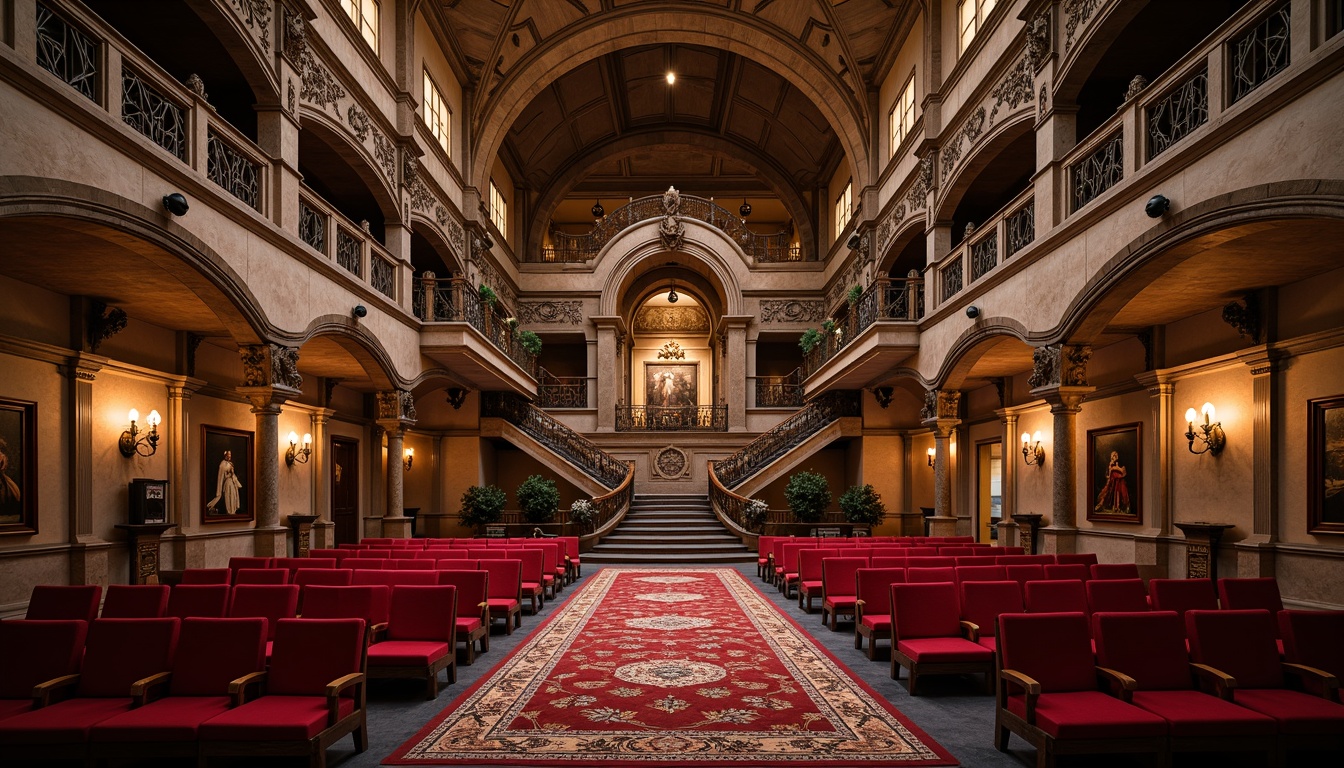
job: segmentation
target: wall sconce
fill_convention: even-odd
[[[927,462],[929,467],[934,467],[935,465],[936,448],[930,447],[932,448],[927,449]]]
[[[128,412],[129,428],[121,433],[119,440],[119,450],[123,456],[129,458],[135,455],[147,457],[156,454],[158,440],[157,427],[161,422],[161,417],[157,410],[151,410],[146,419],[149,429],[143,437],[137,437],[140,433],[137,424],[139,417],[139,411],[133,408]]]
[[[311,452],[312,435],[308,433],[304,433],[302,441],[303,448],[298,448],[299,440],[298,436],[295,432],[291,431],[288,436],[289,447],[285,455],[286,465],[291,466],[297,463],[307,463]]]
[[[1022,435],[1022,452],[1025,464],[1029,466],[1043,466],[1045,459],[1045,451],[1041,443],[1041,433],[1038,431],[1031,435],[1024,432]]]
[[[414,458],[414,448],[405,448],[403,459],[404,471],[407,473],[411,472]]]
[[[1186,413],[1188,427],[1185,435],[1189,443],[1189,449],[1191,453],[1198,454],[1209,452],[1216,456],[1220,453],[1224,446],[1226,438],[1220,423],[1214,420],[1216,416],[1214,407],[1211,403],[1207,402],[1202,405],[1203,425],[1196,425],[1197,414],[1193,408],[1188,409]],[[1203,443],[1203,447],[1199,450],[1194,449],[1194,443],[1197,438]]]
[[[455,410],[460,409],[464,403],[467,395],[467,390],[461,388],[451,387],[446,390],[446,394],[448,402]]]

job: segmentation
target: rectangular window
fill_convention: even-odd
[[[423,118],[429,129],[445,152],[451,157],[452,153],[450,148],[451,132],[451,112],[441,92],[434,83],[427,69],[423,71]]]
[[[996,4],[996,0],[959,0],[958,9],[959,51],[964,52],[976,36],[979,28],[983,27],[986,18],[990,15]]]
[[[915,86],[915,79],[913,73],[897,98],[889,116],[890,126],[890,140],[889,157],[894,157],[898,147],[909,134],[913,126],[915,118],[914,106]]]
[[[490,184],[490,216],[494,225],[501,235],[507,237],[507,203],[492,178]]]
[[[849,222],[852,214],[852,179],[846,183],[844,189],[837,199],[835,205],[835,237],[837,241],[843,233]]]
[[[375,53],[379,52],[378,26],[379,22],[379,5],[377,0],[342,0],[343,7],[354,25]]]

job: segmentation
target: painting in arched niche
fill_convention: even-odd
[[[631,356],[634,404],[656,409],[690,409],[712,399],[712,327],[706,308],[695,296],[679,291],[677,303],[669,302],[667,291],[659,291],[648,298],[635,312],[632,323],[633,347]]]

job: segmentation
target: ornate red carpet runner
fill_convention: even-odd
[[[388,765],[560,765],[839,766],[956,765],[948,753],[898,714],[886,701],[854,677],[734,569],[603,569],[526,642],[385,761]]]

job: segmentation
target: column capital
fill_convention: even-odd
[[[1253,377],[1269,375],[1280,370],[1282,362],[1288,356],[1284,351],[1270,348],[1266,345],[1260,345],[1237,352],[1237,356],[1247,365],[1251,368],[1251,373]]]
[[[959,409],[961,392],[956,390],[931,389],[926,391],[925,402],[920,414],[921,423],[935,429],[939,429],[939,422],[950,422],[948,429],[959,423]]]
[[[269,387],[296,395],[300,393],[302,385],[302,377],[297,371],[298,349],[271,343],[240,346],[239,351],[244,370],[242,388],[252,388]]]
[[[928,419],[921,422],[931,428],[936,439],[945,439],[951,436],[958,426],[962,423],[960,419],[936,419]]]
[[[67,359],[60,369],[68,378],[78,381],[85,381],[92,382],[109,360],[108,358],[84,352],[76,352]]]
[[[252,404],[251,412],[255,414],[280,414],[281,406],[296,393],[278,389],[268,386],[253,387],[249,386],[242,386],[235,389],[241,394]]]
[[[1082,403],[1088,395],[1095,391],[1096,387],[1084,386],[1052,386],[1032,390],[1033,395],[1049,403],[1051,414],[1068,413],[1077,413],[1081,411]]]
[[[1151,370],[1137,374],[1133,377],[1140,385],[1144,386],[1152,396],[1174,394],[1175,382],[1170,372],[1164,371]]]
[[[190,377],[175,377],[167,381],[165,385],[170,398],[175,398],[188,399],[196,392],[197,392],[209,383],[203,380]]]
[[[1061,343],[1036,348],[1033,353],[1033,371],[1027,380],[1033,396],[1039,391],[1053,387],[1084,387],[1088,385],[1086,367],[1092,353],[1091,346],[1066,344]]]
[[[589,319],[598,330],[611,330],[618,334],[622,335],[626,333],[627,329],[624,318],[620,316],[590,316]]]
[[[745,330],[756,319],[754,315],[725,315],[720,317],[719,322],[719,329],[721,332],[725,330],[734,329]]]
[[[391,429],[391,425],[396,424],[403,428],[415,424],[417,417],[413,394],[407,390],[396,389],[378,392],[376,396],[377,404],[377,422],[386,429]]]
[[[1018,409],[1014,408],[999,408],[992,412],[999,418],[1000,422],[1007,426],[1011,426],[1016,424],[1020,414]]]

